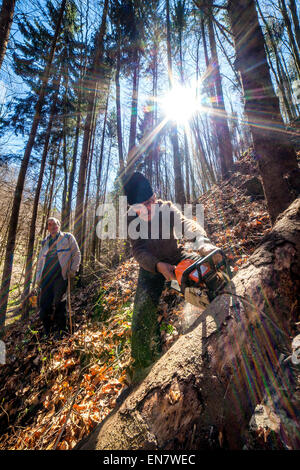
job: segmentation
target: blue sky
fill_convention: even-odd
[[[20,78],[13,73],[11,65],[13,48],[16,40],[21,40],[16,23],[15,21],[12,28],[9,49],[4,62],[0,75],[0,108],[4,111],[3,101],[8,107],[11,100],[14,96],[19,96],[26,92],[27,88]],[[243,109],[240,96],[232,87],[233,73],[227,62],[221,55],[220,47],[218,45],[226,107],[228,112],[232,110],[229,104],[229,99],[232,101],[233,111],[241,115]],[[98,26],[101,16],[100,4],[99,0],[78,0],[78,4],[85,15],[88,10],[89,12],[85,19],[87,26],[83,33],[91,36]],[[45,0],[18,0],[16,8],[16,19],[24,14],[31,18],[35,17],[40,21],[45,21],[42,10],[45,5]],[[126,156],[126,151],[128,136],[127,128],[128,130],[130,115],[131,85],[131,79],[123,78],[121,82],[122,112],[122,118],[124,131],[125,151]],[[0,151],[10,152],[22,155],[27,139],[20,136],[16,138],[12,132],[0,141]],[[167,92],[168,86],[165,44],[162,44],[162,48],[161,52],[162,62],[159,67],[159,91],[162,97]],[[192,81],[195,77],[195,49],[196,45],[193,42],[185,51],[184,58],[186,75]],[[151,93],[151,84],[143,72],[140,82],[139,111],[140,116],[142,116],[141,110],[148,100]],[[113,148],[113,155],[111,167],[110,188],[118,167],[117,150]],[[204,72],[206,67],[204,61],[202,46],[200,46],[200,75]],[[231,47],[223,43],[229,55],[233,56],[233,51]],[[110,110],[114,109],[115,105],[113,95],[110,100]],[[174,74],[176,77],[176,62],[174,59],[173,64]],[[260,3],[267,6],[268,2],[264,1]]]

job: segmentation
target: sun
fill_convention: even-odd
[[[171,91],[162,98],[161,103],[165,114],[167,119],[176,121],[182,124],[186,123],[192,116],[196,111],[199,111],[200,107],[199,102],[199,98],[197,99],[196,93],[195,89],[183,87],[184,86],[177,86],[173,87]]]

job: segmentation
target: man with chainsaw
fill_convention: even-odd
[[[81,258],[81,254],[75,237],[70,233],[65,233],[60,230],[60,221],[53,217],[50,217],[47,222],[47,227],[49,234],[42,242],[37,264],[36,282],[40,290],[40,318],[44,327],[45,335],[48,336],[53,329],[58,337],[66,331],[66,294],[68,283],[75,275],[79,268]]]
[[[131,383],[138,383],[146,376],[152,365],[161,353],[160,334],[157,316],[157,309],[160,297],[163,290],[165,281],[176,280],[174,270],[179,262],[187,258],[203,257],[217,248],[210,242],[203,227],[192,219],[187,219],[177,207],[170,202],[157,199],[148,180],[141,173],[135,172],[124,184],[124,191],[129,205],[128,218],[128,236],[131,243],[132,253],[140,266],[137,288],[135,297],[132,321],[132,350],[133,366],[129,373]],[[198,240],[197,253],[187,253],[178,243],[176,236],[176,229],[184,224],[184,234],[190,240]],[[144,237],[136,237],[130,227],[133,223],[137,224],[140,220],[147,232]],[[155,220],[158,221],[157,233],[153,236],[153,223],[155,210],[160,211]],[[170,218],[164,217],[164,209],[169,209]],[[170,229],[167,237],[162,236],[163,229]],[[167,223],[168,227],[164,227]]]

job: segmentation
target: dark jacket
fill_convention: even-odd
[[[201,237],[203,245],[208,239],[206,233],[202,226],[193,220],[187,219],[179,209],[170,201],[157,200],[157,204],[159,208],[158,234],[151,237],[152,219],[147,224],[148,239],[134,239],[130,237],[130,223],[134,221],[137,225],[138,219],[138,215],[133,216],[129,215],[127,219],[128,223],[128,237],[130,241],[132,249],[132,254],[142,268],[156,274],[156,264],[159,262],[164,262],[172,264],[177,264],[182,257],[184,252],[183,247],[179,246],[177,237],[176,228],[181,227],[182,232],[189,241],[193,241],[197,238]],[[169,219],[164,213],[165,209],[171,213]],[[169,228],[169,237],[165,238],[162,236],[167,234]],[[198,247],[201,250],[201,241]]]

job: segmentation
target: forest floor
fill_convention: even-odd
[[[94,280],[81,289],[76,288],[72,296],[73,323],[74,333],[59,340],[41,340],[42,329],[37,312],[33,312],[28,325],[19,320],[8,326],[4,340],[6,347],[6,364],[0,366],[0,449],[71,449],[114,409],[118,397],[126,385],[126,369],[130,362],[130,332],[132,311],[138,270],[138,264],[130,257],[103,278]],[[234,272],[245,262],[271,227],[260,185],[256,164],[249,150],[235,165],[235,170],[230,179],[214,186],[196,202],[203,203],[205,210],[205,223],[208,234],[213,242],[225,250],[233,265]],[[164,352],[183,334],[189,320],[190,311],[182,296],[166,288],[160,300],[159,315]]]

